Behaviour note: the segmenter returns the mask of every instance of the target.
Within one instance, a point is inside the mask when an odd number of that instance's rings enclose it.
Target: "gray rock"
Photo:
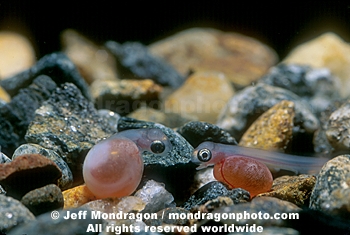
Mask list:
[[[101,109],[99,110],[98,111],[98,115],[102,118],[106,120],[107,120],[111,130],[114,130],[114,132],[117,132],[118,122],[120,115],[117,113],[110,110],[105,109]]]
[[[24,143],[24,136],[28,127],[30,123],[34,118],[35,114],[35,110],[38,109],[45,100],[48,99],[52,92],[56,89],[56,85],[50,77],[43,75],[34,79],[31,85],[26,88],[21,89],[18,94],[13,97],[11,101],[0,109],[0,123],[1,121],[0,144],[3,149],[3,151],[9,155],[11,155],[16,147],[22,143]]]
[[[221,113],[217,125],[222,128],[230,132],[235,138],[239,139],[252,122],[258,118],[261,114],[276,104],[283,100],[289,100],[294,102],[296,115],[294,120],[295,126],[299,126],[299,132],[302,133],[304,132],[312,134],[319,128],[319,122],[313,113],[311,107],[307,103],[302,101],[300,97],[293,93],[283,88],[275,87],[260,83],[256,85],[245,88],[233,96]]]
[[[16,235],[23,234],[34,235],[39,234],[52,235],[73,234],[77,235],[84,234],[99,234],[99,232],[86,232],[90,224],[94,226],[103,223],[102,219],[91,219],[91,211],[79,208],[73,208],[75,209],[63,210],[59,210],[59,218],[55,220],[51,218],[51,212],[46,213],[41,215],[36,218],[37,220],[22,226],[19,226],[12,230],[7,235]],[[78,217],[79,211],[86,211],[86,218],[81,217],[81,219],[64,219],[63,217],[67,215],[68,210],[71,214],[76,213]]]
[[[184,203],[183,208],[190,210],[191,208],[202,205],[209,201],[218,198],[216,197],[225,196],[231,198],[235,204],[239,203],[243,201],[247,201],[250,200],[250,196],[249,192],[239,188],[230,190],[226,188],[223,184],[217,181],[216,181],[208,183],[199,189]]]
[[[14,76],[1,81],[0,80],[0,85],[12,96],[18,93],[19,90],[31,84],[33,80],[37,77],[41,75],[46,75],[53,79],[58,85],[68,82],[75,84],[81,91],[84,96],[89,100],[92,101],[92,97],[90,93],[89,88],[86,82],[80,75],[74,64],[72,63],[64,53],[52,53],[41,58],[33,67]]]
[[[300,233],[296,230],[291,228],[283,227],[263,227],[263,231],[261,232],[259,232],[259,235],[299,235]],[[256,235],[257,233],[258,232],[237,232],[233,233],[229,233],[228,235]]]
[[[16,226],[26,223],[30,224],[35,222],[35,216],[21,203],[15,199],[0,194],[0,233],[3,234],[7,234],[7,232]],[[17,233],[20,234],[26,234],[24,233]]]
[[[134,194],[134,196],[141,198],[141,200],[145,202],[146,204],[145,208],[141,212],[148,213],[152,213],[157,212],[165,208],[175,206],[174,199],[174,197],[165,189],[164,184],[160,183],[157,182],[153,180],[150,180],[146,182],[146,183],[143,187]]]
[[[116,42],[112,41],[108,41],[105,45],[108,50],[114,55],[115,55],[122,67],[119,71],[123,74],[127,74],[129,72],[130,79],[132,76],[143,79],[151,79],[158,83],[162,85],[169,86],[176,88],[182,85],[184,78],[169,64],[160,58],[150,53],[147,47],[139,43],[135,42],[127,42],[121,45]]]
[[[350,200],[349,202],[350,194],[349,182],[350,174],[350,155],[341,155],[329,161],[324,165],[319,174],[314,188],[311,194],[310,201],[310,208],[323,211],[329,214],[338,215],[343,215],[349,218],[350,208]]]
[[[326,131],[326,135],[329,142],[335,150],[349,150],[350,148],[350,100],[348,100],[330,115],[329,120],[327,124]]]
[[[12,159],[14,159],[19,156],[26,154],[39,154],[48,158],[55,162],[56,165],[58,166],[62,173],[62,177],[58,180],[58,186],[63,190],[70,188],[73,182],[73,175],[70,169],[67,164],[55,151],[48,149],[42,147],[42,146],[35,144],[23,144],[15,150],[14,155],[13,153]]]
[[[274,86],[280,87],[288,90],[305,99],[313,108],[316,113],[319,113],[326,109],[331,104],[333,100],[340,98],[338,86],[339,82],[336,77],[332,76],[330,70],[323,68],[311,68],[310,66],[302,65],[292,65],[280,64],[269,69],[269,73],[262,77],[259,82]]]
[[[45,186],[31,191],[24,195],[21,200],[21,203],[27,207],[35,216],[58,209],[62,209],[64,205],[64,201],[62,193],[59,187],[53,184],[50,184]]]
[[[215,125],[209,123],[196,121],[195,121],[187,123],[178,129],[177,128],[177,132],[185,138],[192,146],[196,147],[201,143],[205,141],[211,141],[224,144],[233,144],[237,145],[235,138],[231,136],[228,132]]]
[[[114,133],[107,121],[99,116],[92,103],[85,99],[81,94],[80,90],[73,84],[68,83],[63,85],[54,92],[48,100],[44,102],[40,108],[36,110],[34,119],[29,126],[25,138],[28,143],[34,143],[55,151],[64,158],[71,168],[72,172],[81,172],[81,163],[86,153],[93,145]]]

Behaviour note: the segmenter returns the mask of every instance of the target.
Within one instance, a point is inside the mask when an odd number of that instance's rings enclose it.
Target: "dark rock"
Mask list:
[[[38,216],[35,221],[29,223],[22,226],[19,226],[14,229],[10,231],[9,235],[27,234],[30,235],[38,234],[53,235],[72,234],[76,235],[89,234],[99,234],[99,232],[87,232],[87,229],[92,225],[94,226],[103,223],[102,219],[91,219],[91,211],[86,210],[86,218],[78,219],[64,219],[63,217],[67,215],[67,210],[59,210],[59,218],[55,220],[51,218],[51,212],[46,213]],[[83,210],[80,208],[73,209],[69,209],[69,213],[76,213],[78,217],[78,212]]]
[[[184,203],[183,208],[190,210],[191,208],[202,205],[209,201],[214,199],[220,196],[223,196],[231,198],[235,204],[239,203],[243,201],[247,201],[250,200],[250,196],[249,192],[239,188],[230,190],[226,188],[226,186],[216,180],[205,185],[199,189]]]
[[[0,81],[0,85],[12,96],[18,93],[20,89],[26,87],[31,84],[34,79],[40,75],[46,75],[53,79],[58,85],[68,82],[75,84],[81,91],[86,98],[91,101],[92,97],[90,93],[89,88],[85,81],[80,75],[74,64],[72,63],[64,53],[52,53],[41,58],[34,66],[27,70],[5,80]]]
[[[171,129],[160,124],[149,122],[140,121],[138,120],[125,117],[120,117],[118,125],[118,131],[121,131],[129,129],[152,128],[157,128],[162,130],[169,139],[172,145],[172,150],[164,157],[145,152],[142,155],[145,165],[143,178],[140,187],[148,180],[152,179],[158,182],[162,182],[166,185],[166,189],[173,195],[177,204],[181,203],[189,197],[190,193],[189,189],[193,182],[195,171],[196,173],[194,164],[190,163],[193,147],[180,135]]]
[[[190,224],[190,220],[186,218],[187,219],[180,219],[182,218],[176,219],[175,217],[175,219],[170,217],[169,214],[188,214],[191,212],[187,210],[179,207],[174,207],[170,208],[166,208],[162,210],[157,213],[157,219],[149,219],[144,222],[149,226],[159,226],[165,224],[189,226]]]
[[[39,154],[52,160],[59,168],[61,170],[62,176],[58,181],[58,185],[62,190],[70,188],[73,182],[73,176],[71,171],[67,164],[55,151],[44,148],[42,146],[35,144],[24,144],[17,148],[14,153],[12,157],[12,159],[14,159],[19,156],[26,154]]]
[[[45,157],[38,154],[26,154],[28,155],[23,155],[16,158],[11,162],[9,163],[0,164],[0,183],[5,189],[8,195],[13,197],[19,200],[23,195],[32,190],[50,184],[57,184],[57,180],[61,177],[61,172],[55,163],[51,160]]]
[[[299,212],[299,219],[290,219],[286,220],[288,227],[291,227],[299,231],[301,235],[308,234],[312,231],[312,234],[350,234],[349,220],[330,214],[317,210],[305,209]],[[265,232],[265,227],[264,230]]]
[[[333,100],[340,98],[339,91],[336,86],[337,79],[332,76],[331,72],[325,68],[320,69],[320,68],[315,69],[305,65],[292,65],[280,64],[270,69],[269,73],[261,78],[259,81],[260,82],[273,86],[280,87],[288,90],[294,93],[308,101],[313,108],[316,113],[319,113],[325,109],[330,105]]]
[[[39,188],[35,189],[29,192],[22,197],[21,202],[24,205],[36,216],[50,211],[50,212],[56,209],[62,209],[64,204],[64,201],[62,193],[60,189],[60,188],[53,184],[52,184]]]
[[[52,92],[56,89],[56,85],[50,77],[43,75],[34,79],[32,84],[27,88],[21,89],[17,95],[7,104],[0,109],[0,115],[2,130],[0,133],[0,144],[5,152],[10,155],[13,151],[19,144],[24,143],[24,136],[28,127],[30,123],[34,118],[35,110],[38,109],[45,100],[48,99]]]
[[[188,123],[177,129],[177,132],[181,135],[194,147],[196,147],[201,143],[205,141],[210,141],[218,143],[227,144],[232,144],[237,145],[237,143],[235,139],[226,131],[222,129],[215,125],[209,123],[196,121],[193,121]]]
[[[350,200],[349,202],[350,194],[349,182],[350,174],[350,155],[341,155],[329,161],[324,165],[319,174],[317,178],[315,186],[311,194],[310,201],[310,208],[315,210],[319,210],[330,214],[344,216],[345,218],[349,218],[350,208]]]
[[[163,60],[153,55],[149,52],[148,48],[139,43],[135,42],[127,42],[121,45],[116,42],[112,41],[108,41],[105,45],[108,50],[115,56],[121,65],[122,68],[119,70],[121,74],[128,74],[124,76],[131,78],[134,77],[142,79],[151,79],[158,83],[162,85],[169,86],[176,88],[182,85],[184,79],[173,67]]]
[[[80,180],[81,176],[81,164],[87,152],[93,145],[114,133],[106,120],[101,118],[98,114],[92,103],[85,99],[75,85],[67,83],[55,91],[48,100],[44,102],[42,106],[36,110],[33,122],[30,124],[25,138],[28,143],[33,143],[38,144],[45,148],[53,150],[66,160],[74,176],[78,177],[74,179]]]
[[[262,113],[283,100],[293,101],[295,105],[295,113],[294,126],[299,128],[294,128],[297,133],[313,134],[319,127],[319,121],[312,112],[312,108],[297,95],[283,88],[275,87],[260,83],[255,86],[251,86],[244,89],[234,95],[222,112],[219,118],[217,125],[226,130],[238,140],[253,121],[254,122]]]
[[[16,226],[27,223],[30,224],[34,222],[35,220],[35,216],[21,203],[15,199],[0,194],[0,212],[1,210],[0,217],[0,234],[7,234],[7,232]],[[27,234],[25,233],[18,233],[21,234]]]

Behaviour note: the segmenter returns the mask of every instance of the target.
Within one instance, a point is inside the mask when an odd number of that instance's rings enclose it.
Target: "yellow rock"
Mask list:
[[[294,103],[290,101],[284,100],[272,107],[260,116],[248,129],[244,134],[241,139],[239,144],[240,146],[256,148],[268,150],[285,150],[289,142],[292,138],[293,124],[294,124],[293,120],[295,115],[294,107]]]
[[[203,121],[211,123],[215,123],[220,112],[234,93],[233,87],[223,73],[211,72],[198,72],[188,78],[185,83],[165,100],[165,112],[173,112],[173,113],[189,115],[197,117],[199,121]]]
[[[36,59],[34,50],[31,44],[28,39],[21,35],[16,33],[4,31],[0,33],[0,80],[14,75],[18,73],[31,67],[35,63]]]
[[[97,199],[90,191],[86,186],[87,185],[82,185],[66,190],[62,192],[64,199],[64,207],[65,209],[70,208],[74,208],[82,206],[84,204]]]
[[[11,98],[9,94],[0,86],[0,100],[2,100],[6,102],[6,103],[10,102]]]
[[[294,64],[303,64],[308,65],[319,68],[324,67],[328,68],[333,74],[340,78],[341,82],[341,86],[340,90],[343,97],[350,95],[350,45],[342,40],[340,37],[333,33],[326,33],[316,38],[297,47],[284,59],[283,63]]]

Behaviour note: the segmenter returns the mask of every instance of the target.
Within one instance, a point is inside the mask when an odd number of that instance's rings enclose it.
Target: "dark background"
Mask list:
[[[227,31],[233,31],[254,37],[275,49],[282,59],[295,46],[301,43],[328,31],[332,31],[338,34],[346,41],[350,41],[350,4],[340,1],[307,3],[288,1],[282,1],[278,4],[266,3],[256,3],[256,1],[247,1],[220,3],[220,1],[183,3],[179,2],[166,2],[159,4],[146,2],[140,3],[133,2],[129,3],[118,1],[111,3],[105,3],[101,1],[80,3],[73,3],[73,1],[49,1],[45,4],[39,3],[24,2],[14,1],[0,1],[0,30],[10,30],[17,31],[27,36],[35,46],[38,58],[48,53],[60,50],[59,36],[61,31],[68,28],[73,28],[84,34],[98,43],[102,43],[107,40],[114,40],[119,42],[132,41],[138,41],[147,44],[170,35],[180,30],[192,27],[212,27]]]

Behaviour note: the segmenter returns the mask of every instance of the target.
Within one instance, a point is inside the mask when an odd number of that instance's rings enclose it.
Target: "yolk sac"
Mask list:
[[[95,145],[88,153],[85,159],[83,170],[83,175],[86,185],[93,194],[98,198],[115,197],[121,197],[129,195],[135,191],[141,180],[143,172],[143,161],[138,147],[134,142],[129,139],[123,138],[111,138],[103,141]]]
[[[217,180],[226,184],[231,188],[241,188],[246,190],[250,192],[251,198],[255,196],[260,193],[266,192],[270,190],[273,182],[273,178],[271,173],[267,166],[262,163],[251,158],[246,157],[242,156],[231,156],[225,158],[216,164],[214,166],[214,176]]]

